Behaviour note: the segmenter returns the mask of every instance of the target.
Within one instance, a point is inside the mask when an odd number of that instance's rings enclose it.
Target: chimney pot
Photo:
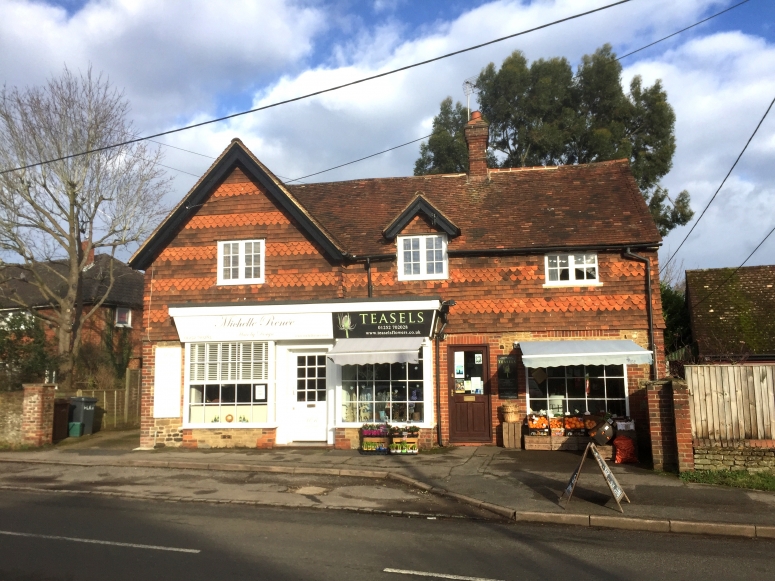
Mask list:
[[[95,251],[93,246],[89,247],[88,256],[86,265],[91,265],[94,261]],[[81,247],[83,252],[86,252],[86,248],[90,246],[90,241],[85,240],[81,242]]]
[[[471,119],[469,120],[473,121],[477,120],[481,118],[481,112],[479,111],[473,111],[471,115]]]

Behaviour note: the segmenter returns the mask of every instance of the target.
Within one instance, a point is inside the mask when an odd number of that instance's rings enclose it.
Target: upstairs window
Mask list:
[[[265,240],[249,240],[247,241],[228,241],[218,242],[218,269],[217,284],[222,285],[245,284],[264,284]]]
[[[569,286],[589,284],[599,284],[597,256],[594,252],[583,254],[554,254],[545,256],[546,285]]]
[[[398,249],[398,280],[419,280],[446,279],[448,275],[447,242],[444,235],[426,235],[424,236],[412,236],[398,237],[397,241]]]
[[[115,308],[115,327],[131,327],[131,309],[120,307]]]

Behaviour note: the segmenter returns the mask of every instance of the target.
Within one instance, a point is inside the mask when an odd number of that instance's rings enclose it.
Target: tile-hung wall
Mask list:
[[[261,187],[236,169],[188,221],[173,240],[146,271],[145,300],[145,338],[151,349],[160,342],[180,340],[168,312],[168,304],[201,304],[236,301],[349,299],[367,297],[367,275],[363,264],[342,266],[333,262],[299,228],[298,224],[263,193]],[[446,370],[448,345],[475,343],[489,346],[492,442],[499,440],[497,407],[506,400],[500,396],[496,371],[498,356],[513,355],[514,340],[565,339],[631,339],[645,348],[649,342],[643,265],[611,252],[597,252],[600,285],[592,286],[547,287],[545,256],[455,257],[453,252],[465,245],[465,233],[449,241],[449,274],[447,279],[398,281],[395,261],[376,261],[370,266],[374,297],[414,296],[436,296],[457,302],[450,310],[449,322],[439,355],[441,370]],[[266,278],[264,284],[220,287],[216,284],[217,240],[241,239],[248,230],[251,238],[266,240]],[[176,446],[185,439],[180,422],[145,417],[143,424],[144,443],[151,442],[153,434]],[[627,366],[629,408],[633,416],[646,413],[637,380],[648,377],[647,366]],[[652,300],[657,354],[661,353],[662,316],[658,292]],[[439,232],[420,215],[401,234],[427,234]],[[517,373],[519,403],[525,411],[524,368]],[[153,386],[153,360],[145,357],[144,386]],[[449,422],[446,396],[439,399],[446,439]],[[652,281],[658,281],[658,262],[656,252],[640,251],[652,260]],[[428,361],[435,364],[436,354],[431,352]],[[267,436],[256,432],[256,441]],[[427,402],[422,417],[428,418]]]

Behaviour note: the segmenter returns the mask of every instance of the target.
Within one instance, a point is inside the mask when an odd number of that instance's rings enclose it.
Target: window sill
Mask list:
[[[399,276],[398,279],[399,282],[424,281],[444,281],[449,279],[449,276],[445,274],[446,275],[414,277]]]
[[[183,422],[183,429],[222,429],[226,428],[233,429],[274,429],[278,427],[278,423],[240,423],[236,422],[228,423],[191,423]]]
[[[378,424],[388,423],[392,426],[394,425],[404,427],[417,427],[421,429],[430,429],[435,428],[435,424],[424,422],[375,422]],[[353,428],[358,429],[362,428],[364,424],[370,422],[361,422],[357,423],[349,422],[339,422],[334,425],[335,428],[345,428],[349,429]]]
[[[217,280],[216,286],[235,286],[240,285],[244,286],[264,284],[264,279],[247,279],[243,280]]]
[[[600,282],[585,282],[573,281],[575,282],[549,283],[545,283],[541,286],[544,288],[557,288],[580,287],[599,287],[604,285]]]

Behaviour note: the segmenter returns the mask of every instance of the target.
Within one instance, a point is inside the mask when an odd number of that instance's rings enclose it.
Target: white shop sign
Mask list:
[[[271,341],[303,339],[333,339],[333,327],[330,313],[278,313],[274,314],[256,314],[189,316],[173,316],[181,342],[257,340],[267,340]]]

